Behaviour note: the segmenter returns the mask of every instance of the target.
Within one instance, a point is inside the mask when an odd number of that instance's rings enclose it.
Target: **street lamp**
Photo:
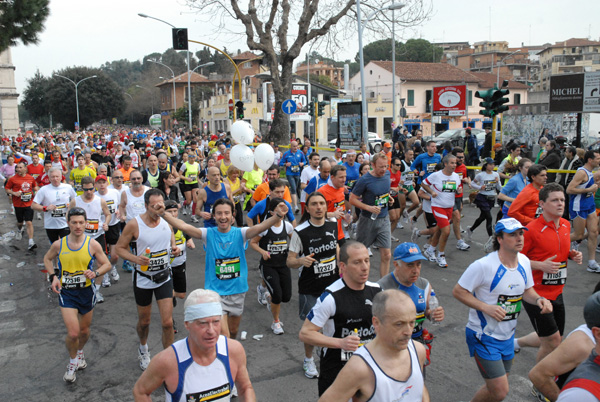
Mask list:
[[[174,72],[170,67],[165,64],[158,61],[148,59],[150,60],[147,61],[157,64],[161,65],[169,69],[172,74],[173,82],[173,118],[175,118],[175,114],[177,109],[176,106],[176,91],[175,76]]]
[[[188,92],[188,119],[189,129],[191,133],[192,127],[192,122],[191,99],[191,86],[190,81],[191,77],[190,66],[190,52],[191,51],[187,50],[187,58]],[[138,13],[138,17],[139,16],[143,18],[148,18],[156,20],[166,24],[172,27],[172,28],[176,28],[174,25],[161,19],[147,15],[143,13]]]
[[[391,8],[392,12],[392,72],[392,88],[393,88],[392,92],[393,98],[393,115],[392,122],[396,123],[396,82],[395,84],[396,78],[396,69],[395,62],[396,64],[395,45],[395,10],[401,8],[405,6],[404,4],[398,4],[399,7],[395,7]]]
[[[497,74],[497,81],[496,85],[498,86],[500,85],[499,80],[499,67],[502,63],[503,65],[504,60],[515,54],[520,52],[522,50],[520,49],[517,50],[509,54],[504,57],[496,64]]]
[[[214,65],[216,63],[212,62],[207,62],[209,63],[205,63],[197,66],[190,72],[192,73],[198,69],[199,68],[201,68]]]
[[[65,79],[69,81],[75,86],[76,104],[77,124],[79,129],[80,123],[79,114],[78,93],[78,85],[82,82],[89,79],[96,78],[97,78],[97,75],[90,76],[83,79],[77,82],[77,83],[70,79],[70,78],[57,74],[53,74],[56,76]]]
[[[358,33],[359,45],[360,72],[361,90],[362,118],[362,131],[361,142],[364,141],[364,137],[368,132],[368,114],[366,96],[364,73],[364,61],[362,39],[364,26],[377,12],[385,10],[395,10],[404,7],[405,5],[401,3],[392,3],[391,5],[377,9],[370,13],[364,21],[361,18],[361,13],[360,0],[356,0],[357,12]]]
[[[152,98],[151,105],[152,115],[154,115],[153,107],[154,99],[154,95],[153,91],[149,88],[142,86],[138,85],[134,85],[138,88],[140,88],[146,90],[151,93]]]

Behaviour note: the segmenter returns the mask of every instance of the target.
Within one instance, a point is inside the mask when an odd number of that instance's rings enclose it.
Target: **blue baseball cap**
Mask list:
[[[427,260],[422,254],[418,245],[414,243],[406,242],[397,246],[394,251],[393,256],[394,260],[401,260],[407,263],[413,262],[417,260]]]
[[[506,218],[499,220],[495,226],[494,232],[496,233],[503,232],[508,233],[512,233],[520,229],[529,230],[524,226],[517,220],[513,218]]]

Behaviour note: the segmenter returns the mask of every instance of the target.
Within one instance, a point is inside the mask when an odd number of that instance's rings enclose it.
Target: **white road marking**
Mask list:
[[[1,349],[0,350],[0,360],[4,361],[9,359],[12,360],[24,360],[29,358],[29,344],[21,344],[19,345],[11,346]]]
[[[0,334],[3,334],[12,331],[18,331],[24,329],[23,322],[22,320],[15,320],[17,321],[0,322]]]
[[[0,302],[0,313],[9,312],[11,312],[15,310],[16,308],[16,302],[12,300],[7,300],[9,301],[4,301]]]

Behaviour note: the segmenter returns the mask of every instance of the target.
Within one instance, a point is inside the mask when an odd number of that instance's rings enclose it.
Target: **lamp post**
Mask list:
[[[154,115],[153,107],[154,99],[154,95],[151,89],[148,88],[143,86],[137,85],[135,86],[138,88],[140,88],[149,91],[151,94],[152,103],[151,104],[152,115]]]
[[[499,67],[502,63],[503,65],[504,60],[515,54],[520,52],[522,50],[520,49],[517,50],[509,54],[504,57],[496,64],[497,74],[497,81],[496,85],[498,86],[500,85],[499,80]]]
[[[187,61],[188,95],[188,117],[189,129],[191,133],[192,127],[192,122],[191,99],[191,88],[190,79],[191,75],[190,68],[190,52],[191,51],[187,50]],[[176,28],[174,25],[161,19],[147,15],[143,13],[138,13],[139,16],[143,18],[148,18],[156,20],[166,24],[172,27],[172,28]]]
[[[97,78],[97,76],[95,75],[87,77],[77,82],[77,83],[70,79],[70,78],[57,74],[53,74],[56,76],[65,79],[69,81],[75,86],[76,104],[76,109],[77,121],[78,129],[80,126],[79,110],[78,97],[78,85],[82,82],[88,80],[88,79]]]
[[[384,10],[395,10],[403,7],[406,5],[399,3],[392,3],[391,5],[374,10],[364,21],[361,18],[361,13],[360,0],[356,0],[357,12],[358,33],[359,45],[360,72],[361,90],[362,118],[362,129],[361,142],[364,142],[364,137],[368,132],[368,115],[365,84],[364,73],[364,62],[362,38],[364,26],[377,12]]]
[[[174,72],[170,67],[165,64],[158,61],[148,59],[150,60],[147,61],[157,64],[161,65],[169,69],[172,74],[173,84],[173,119],[174,117],[177,109],[176,104],[176,91],[175,76]]]

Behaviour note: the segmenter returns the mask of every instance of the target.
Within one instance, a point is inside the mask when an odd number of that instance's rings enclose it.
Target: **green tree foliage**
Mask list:
[[[90,79],[82,82],[78,87],[80,122],[80,127],[84,128],[94,122],[104,119],[110,119],[119,115],[125,110],[125,102],[123,98],[122,90],[116,83],[99,69],[93,69],[85,67],[71,67],[56,72],[77,82],[89,76],[97,75],[97,78]],[[77,119],[76,112],[75,85],[65,79],[53,75],[49,80],[46,97],[49,110],[55,122],[60,123],[67,128],[74,129],[74,123]]]
[[[26,45],[38,43],[39,39],[38,34],[44,30],[44,23],[49,14],[49,0],[6,0],[0,2],[0,52],[5,51],[8,47],[16,45],[20,41]]]
[[[409,39],[406,43],[396,42],[396,61],[415,62],[440,62],[443,52],[442,48],[434,45],[425,39]],[[392,61],[392,52],[391,39],[385,39],[369,43],[363,49],[363,55],[365,66],[372,60]],[[358,51],[354,60],[358,63],[360,59]]]
[[[310,79],[312,82],[316,82],[323,85],[331,88],[336,89],[338,88],[337,85],[334,85],[329,77],[330,76],[322,75],[318,75],[310,74]]]
[[[49,83],[49,79],[41,74],[38,69],[33,77],[27,80],[28,84],[23,94],[22,106],[27,111],[32,122],[38,125],[46,126],[48,120],[49,110],[49,104],[47,94]]]

